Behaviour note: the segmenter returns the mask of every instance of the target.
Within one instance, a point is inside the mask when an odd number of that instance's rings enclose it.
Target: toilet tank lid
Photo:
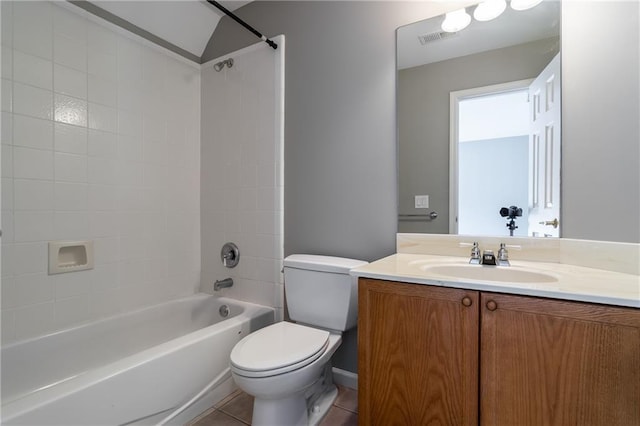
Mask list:
[[[298,254],[294,254],[284,258],[284,267],[294,268],[299,269],[338,273],[348,273],[350,269],[364,265],[369,263],[365,261],[339,257],[316,255]]]

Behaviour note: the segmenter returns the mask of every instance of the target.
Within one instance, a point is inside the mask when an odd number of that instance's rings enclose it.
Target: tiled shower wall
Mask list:
[[[275,307],[281,318],[283,303],[282,267],[283,245],[283,80],[284,36],[274,38],[280,47],[275,51],[263,42],[212,61],[203,66],[202,79],[201,219],[202,227],[202,289],[211,293],[214,281],[230,277],[234,279],[234,287],[216,292],[220,295]],[[232,270],[223,266],[220,257],[221,246],[228,241],[236,243],[240,250],[240,264]],[[230,57],[234,59],[233,66],[216,73],[212,64]]]
[[[2,287],[2,342],[21,339],[197,291],[200,283],[200,169],[200,68],[89,16],[69,4],[63,8],[56,3],[23,1],[15,2],[2,1]],[[95,246],[95,270],[48,276],[47,241],[93,239]]]

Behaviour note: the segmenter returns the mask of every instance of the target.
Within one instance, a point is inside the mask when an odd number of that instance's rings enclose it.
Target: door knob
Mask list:
[[[466,307],[468,307],[472,305],[472,299],[467,296],[465,296],[462,300],[462,304]]]
[[[559,220],[557,218],[553,218],[555,219],[551,221],[545,221],[539,222],[539,224],[547,226],[553,226],[553,228],[557,228],[559,224]]]
[[[497,308],[497,304],[495,301],[491,300],[489,300],[486,304],[486,308],[490,311],[495,311]]]

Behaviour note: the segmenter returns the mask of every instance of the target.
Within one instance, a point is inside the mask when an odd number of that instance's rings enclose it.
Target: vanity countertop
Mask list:
[[[566,264],[518,260],[511,260],[511,266],[473,266],[479,268],[515,268],[552,276],[558,281],[548,282],[503,282],[495,281],[487,282],[468,278],[446,277],[429,273],[427,268],[431,265],[459,265],[468,263],[468,260],[457,256],[439,256],[435,255],[398,253],[351,270],[352,276],[448,287],[542,297],[640,308],[640,275],[623,273]]]

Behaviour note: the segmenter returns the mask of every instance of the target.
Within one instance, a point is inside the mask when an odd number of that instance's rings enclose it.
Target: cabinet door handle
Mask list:
[[[462,304],[466,307],[468,307],[472,305],[472,299],[467,296],[465,296],[462,300]]]
[[[497,309],[497,304],[495,301],[491,300],[490,300],[486,303],[486,307],[489,311],[493,311]]]

